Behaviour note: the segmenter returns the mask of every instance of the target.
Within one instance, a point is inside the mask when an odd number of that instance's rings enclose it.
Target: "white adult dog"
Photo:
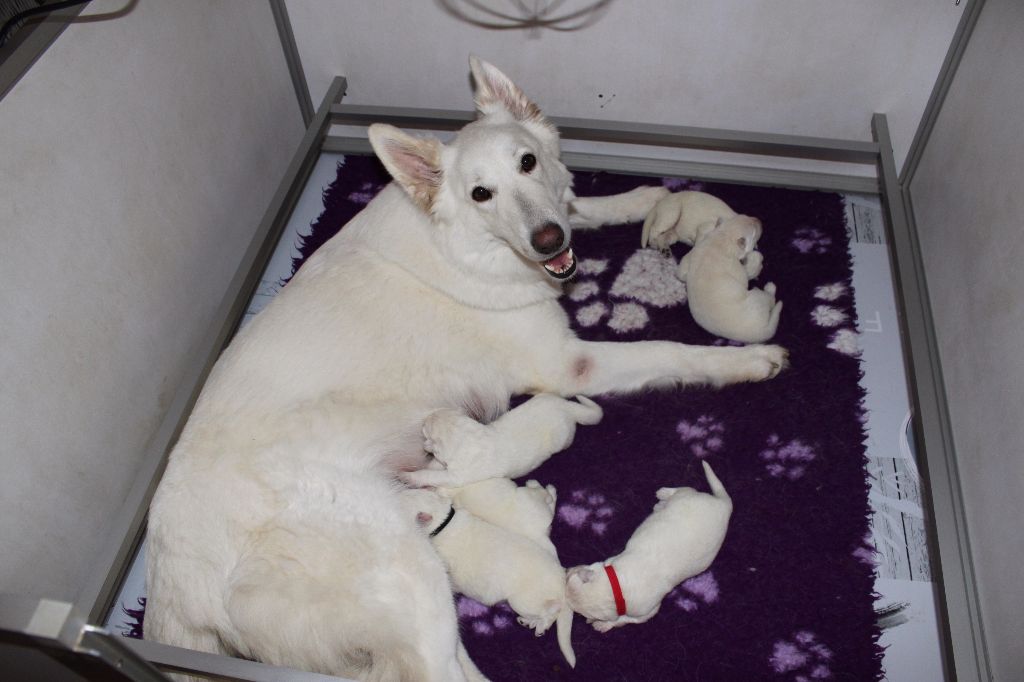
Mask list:
[[[613,197],[577,199],[571,191],[571,175],[559,159],[558,133],[538,109],[508,78],[488,63],[471,59],[479,117],[447,145],[377,124],[370,129],[371,144],[395,180],[335,237],[316,252],[270,305],[237,335],[218,361],[172,454],[149,516],[147,636],[170,644],[249,657],[274,664],[369,680],[457,681],[474,671],[459,649],[456,614],[444,565],[414,521],[402,513],[393,474],[426,465],[422,424],[438,408],[460,409],[467,423],[501,416],[513,394],[546,392],[566,397],[628,391],[655,385],[719,384],[770,379],[784,366],[786,354],[780,346],[693,347],[671,342],[601,343],[577,340],[557,299],[577,263],[569,245],[571,228],[641,220],[666,191],[648,187]]]

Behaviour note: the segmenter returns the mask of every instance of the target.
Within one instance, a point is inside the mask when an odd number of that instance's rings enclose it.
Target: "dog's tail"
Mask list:
[[[725,500],[732,501],[718,477],[716,476],[708,462],[705,459],[702,463],[709,486],[714,497]]]
[[[573,648],[571,638],[571,631],[574,614],[574,612],[566,601],[563,605],[556,622],[556,633],[559,647],[569,665],[574,668],[576,664],[576,657]]]

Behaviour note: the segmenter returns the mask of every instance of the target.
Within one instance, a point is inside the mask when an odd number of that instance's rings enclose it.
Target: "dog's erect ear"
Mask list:
[[[470,66],[475,84],[474,97],[477,109],[483,116],[502,107],[514,116],[515,120],[544,122],[542,111],[504,74],[490,63],[470,55]]]
[[[441,142],[433,138],[420,138],[409,135],[395,127],[384,124],[372,124],[368,130],[370,142],[375,152],[394,179],[419,206],[429,213],[442,180],[442,171],[440,166]]]

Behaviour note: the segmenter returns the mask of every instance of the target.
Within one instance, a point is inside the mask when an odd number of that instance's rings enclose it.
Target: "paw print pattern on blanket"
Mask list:
[[[708,415],[702,415],[692,422],[687,420],[681,420],[676,427],[676,431],[683,443],[687,445],[691,453],[695,456],[702,459],[720,451],[723,443],[724,426]]]
[[[607,317],[607,326],[618,334],[624,334],[645,328],[651,322],[647,307],[666,308],[686,302],[686,285],[675,277],[676,264],[672,257],[651,249],[640,249],[629,257],[608,292],[613,301],[593,300],[602,294],[598,281],[585,277],[600,275],[610,266],[607,260],[582,259],[577,267],[581,278],[568,289],[567,299],[577,303],[586,303],[574,312],[576,321],[581,327],[594,327]]]
[[[809,464],[816,459],[816,454],[813,448],[796,439],[781,446],[781,440],[777,434],[771,434],[767,440],[768,447],[759,454],[759,458],[764,461],[767,472],[774,478],[786,478],[793,481],[803,477]]]
[[[675,588],[667,595],[673,604],[685,611],[691,613],[697,610],[701,604],[708,605],[715,603],[719,597],[719,586],[710,570],[688,579]]]
[[[790,640],[780,640],[775,643],[768,661],[775,673],[783,675],[795,682],[809,682],[831,678],[832,674],[829,664],[833,655],[830,649],[818,641],[815,634],[804,629],[795,633]]]
[[[558,505],[557,516],[559,520],[577,531],[588,530],[595,535],[602,536],[606,531],[609,523],[615,512],[613,507],[608,504],[604,495],[584,489],[573,491],[569,497],[571,501]]]
[[[674,193],[685,190],[694,191],[704,191],[705,187],[704,183],[682,178],[666,177],[662,179],[662,185]]]
[[[516,614],[506,602],[500,602],[491,608],[464,595],[459,595],[456,607],[459,620],[467,625],[475,634],[487,636],[492,635],[499,630],[504,630],[512,626],[515,622]]]
[[[363,182],[358,190],[351,192],[348,196],[349,201],[358,204],[367,204],[384,186],[371,182]]]
[[[832,239],[816,228],[805,227],[796,230],[795,235],[791,243],[796,250],[802,254],[823,254],[828,252],[829,248],[832,244]]]
[[[840,282],[820,286],[815,289],[814,295],[816,299],[828,302],[828,304],[820,304],[813,309],[811,313],[812,320],[819,326],[827,328],[833,328],[850,321],[849,309],[852,304],[848,297],[850,290],[846,285]],[[860,347],[858,333],[852,328],[847,326],[837,329],[830,337],[826,347],[854,358],[860,354]],[[841,299],[846,299],[844,303],[838,303]]]

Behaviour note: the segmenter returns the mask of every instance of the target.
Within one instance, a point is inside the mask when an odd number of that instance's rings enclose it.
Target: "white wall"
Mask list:
[[[1024,176],[1024,80],[1020,66],[1024,64],[1024,5],[1018,0],[987,0],[911,186],[950,408],[984,622],[996,681],[1013,682],[1024,679],[1024,584],[1021,580],[1021,564],[1024,559],[1024,419],[1024,356],[1020,351],[1024,334],[1024,196],[1020,177]]]
[[[556,115],[870,140],[870,117],[875,111],[889,114],[897,161],[901,166],[962,11],[952,0],[716,0],[712,2],[681,2],[677,0],[614,0],[597,23],[579,32],[494,31],[472,26],[447,14],[438,0],[355,2],[304,0],[287,3],[314,102],[319,101],[335,74],[349,77],[349,103],[471,109],[467,56],[472,51],[503,69],[549,114]],[[514,12],[515,2],[482,0],[491,7]],[[463,0],[448,0],[451,4],[465,6]],[[563,7],[587,4],[578,0]]]
[[[143,450],[191,358],[187,354],[213,321],[212,316],[302,133],[302,124],[268,3],[143,0],[123,18],[71,25],[0,104],[0,512],[0,590],[73,599],[104,535],[107,521],[123,500]],[[95,0],[85,14],[106,13],[124,6],[125,0]]]

